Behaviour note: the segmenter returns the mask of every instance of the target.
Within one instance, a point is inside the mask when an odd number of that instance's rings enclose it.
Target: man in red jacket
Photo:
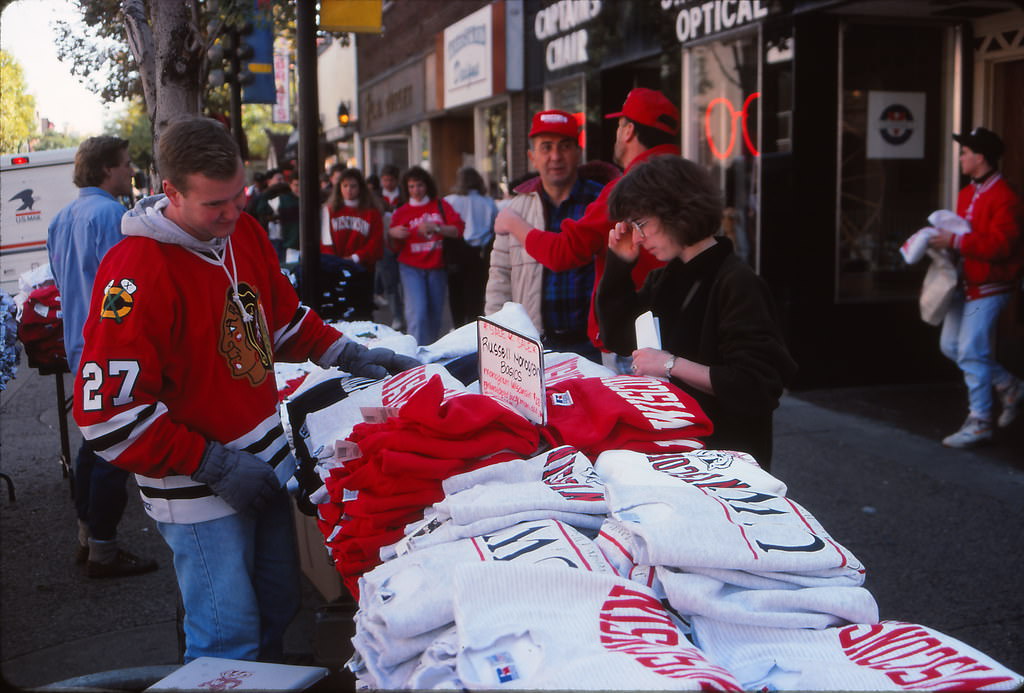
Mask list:
[[[498,214],[495,224],[495,234],[512,234],[525,248],[528,254],[550,270],[560,272],[595,262],[595,292],[603,272],[608,233],[614,225],[607,215],[607,199],[616,183],[612,180],[579,220],[567,219],[562,223],[560,233],[531,228],[519,215],[507,208]],[[649,158],[665,154],[678,155],[679,111],[663,93],[645,88],[635,88],[628,93],[622,111],[605,116],[618,119],[614,149],[615,160],[627,172]],[[615,356],[604,348],[598,330],[592,292],[587,334],[595,346],[602,348],[604,363],[617,370]],[[662,264],[644,250],[631,275],[638,289],[649,271]]]
[[[1024,264],[1024,240],[1021,235],[1021,202],[996,168],[1005,148],[1001,139],[990,130],[979,127],[970,132],[952,136],[961,146],[960,161],[962,173],[971,178],[971,183],[959,192],[956,213],[970,223],[971,232],[958,236],[942,229],[928,243],[934,248],[949,248],[959,253],[961,285],[943,322],[940,340],[941,352],[955,362],[963,372],[968,391],[969,415],[960,430],[943,439],[944,446],[959,448],[971,447],[992,440],[993,386],[1003,406],[995,424],[1005,428],[1015,419],[1024,397],[1024,385],[994,359],[995,322],[1011,296]]]

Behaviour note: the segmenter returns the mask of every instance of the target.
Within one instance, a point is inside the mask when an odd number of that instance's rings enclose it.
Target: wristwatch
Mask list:
[[[671,356],[664,366],[665,370],[665,377],[671,379],[671,372],[677,358],[676,356]]]

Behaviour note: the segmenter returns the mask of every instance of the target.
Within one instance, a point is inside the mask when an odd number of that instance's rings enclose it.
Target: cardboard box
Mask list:
[[[333,601],[346,592],[341,579],[324,544],[324,538],[316,523],[316,518],[300,513],[293,503],[293,509],[299,556],[301,570],[327,602]]]

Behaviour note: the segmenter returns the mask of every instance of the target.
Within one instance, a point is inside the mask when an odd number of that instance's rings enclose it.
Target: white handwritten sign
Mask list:
[[[540,342],[484,318],[477,320],[478,347],[481,393],[505,402],[532,421],[544,425],[546,421],[546,410],[542,360],[543,348]]]

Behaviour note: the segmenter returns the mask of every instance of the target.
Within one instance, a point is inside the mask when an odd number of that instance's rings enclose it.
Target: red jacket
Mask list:
[[[618,179],[606,185],[597,199],[588,206],[583,216],[577,220],[566,219],[562,224],[560,232],[549,232],[532,228],[526,239],[525,247],[528,254],[552,271],[563,271],[583,266],[591,261],[595,262],[595,281],[588,320],[588,335],[596,347],[603,348],[594,307],[594,298],[604,270],[608,233],[614,225],[608,216],[608,198]],[[645,250],[641,249],[640,257],[633,270],[632,277],[637,289],[641,288],[649,271],[664,264],[657,260]],[[644,152],[635,158],[626,168],[626,173],[645,160],[655,156],[669,154],[680,155],[680,149],[674,145],[660,145]]]
[[[438,207],[438,201],[431,199],[424,205],[404,204],[394,212],[391,221],[391,227],[404,226],[410,229],[410,235],[402,241],[391,241],[398,250],[397,261],[407,265],[423,269],[440,269],[444,267],[442,252],[442,236],[438,234],[429,237],[419,231],[419,227],[425,223],[436,223],[442,225],[454,225],[458,230],[458,236],[462,236],[464,229],[464,222],[456,211],[445,200],[439,200],[443,210],[443,218]]]
[[[1024,263],[1024,238],[1021,234],[1023,208],[1020,199],[997,171],[979,186],[973,182],[960,191],[957,203],[957,214],[969,221],[971,228],[970,233],[954,237],[954,247],[960,252],[962,260],[962,275],[967,299],[971,300],[1011,291]]]
[[[344,206],[336,211],[324,206],[327,228],[321,230],[321,254],[332,254],[346,258],[357,255],[359,263],[367,267],[372,267],[383,256],[383,224],[380,212],[372,207],[368,209]]]

